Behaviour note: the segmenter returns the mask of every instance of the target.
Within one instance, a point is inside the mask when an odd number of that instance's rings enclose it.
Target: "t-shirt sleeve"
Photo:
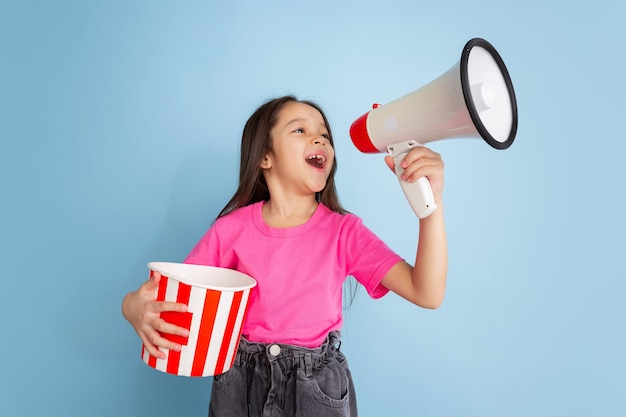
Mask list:
[[[220,266],[219,247],[220,249],[218,234],[214,224],[202,237],[187,256],[184,261],[184,263],[210,266]]]
[[[363,224],[361,219],[353,215],[349,227],[345,228],[346,236],[346,246],[345,248],[346,264],[349,275],[352,275],[359,283],[363,285],[370,296],[375,299],[380,298],[387,294],[389,290],[381,284],[383,278],[391,268],[403,259],[391,249],[382,240]]]

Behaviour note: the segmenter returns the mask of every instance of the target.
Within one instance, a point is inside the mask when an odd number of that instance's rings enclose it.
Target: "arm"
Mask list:
[[[420,220],[418,246],[416,254],[414,267],[405,262],[400,262],[390,269],[381,282],[385,287],[413,303],[424,308],[437,308],[442,304],[445,293],[448,258],[442,199],[443,183],[443,163],[440,156],[426,148],[420,147],[409,152],[403,161],[405,172],[403,180],[414,181],[425,175],[429,180],[438,209],[428,217]],[[386,163],[393,170],[393,158],[386,156]]]

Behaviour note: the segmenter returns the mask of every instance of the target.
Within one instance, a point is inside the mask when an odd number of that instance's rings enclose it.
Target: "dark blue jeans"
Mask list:
[[[280,416],[315,417],[357,417],[356,398],[352,379],[345,356],[340,351],[340,333],[331,331],[322,347],[311,349],[291,345],[250,343],[242,337],[233,367],[225,373],[214,377],[209,408],[209,417],[276,417]]]

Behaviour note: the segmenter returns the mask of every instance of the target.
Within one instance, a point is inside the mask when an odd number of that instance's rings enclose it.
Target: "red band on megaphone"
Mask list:
[[[367,112],[353,122],[350,129],[350,136],[354,144],[359,151],[366,153],[381,153],[372,143],[367,129],[367,119],[370,112]]]

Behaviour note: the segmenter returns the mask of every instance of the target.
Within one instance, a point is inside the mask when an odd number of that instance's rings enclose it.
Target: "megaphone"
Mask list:
[[[429,181],[424,177],[412,183],[401,180],[403,171],[400,164],[406,153],[416,146],[447,138],[471,137],[482,138],[495,149],[507,149],[513,142],[517,129],[517,106],[513,86],[503,60],[493,46],[484,39],[474,38],[466,43],[459,61],[441,76],[422,87],[385,105],[374,104],[373,108],[353,122],[350,129],[350,136],[355,146],[362,152],[369,153],[388,152],[395,159],[395,170],[405,195],[416,215],[421,219],[433,213],[437,209]]]

